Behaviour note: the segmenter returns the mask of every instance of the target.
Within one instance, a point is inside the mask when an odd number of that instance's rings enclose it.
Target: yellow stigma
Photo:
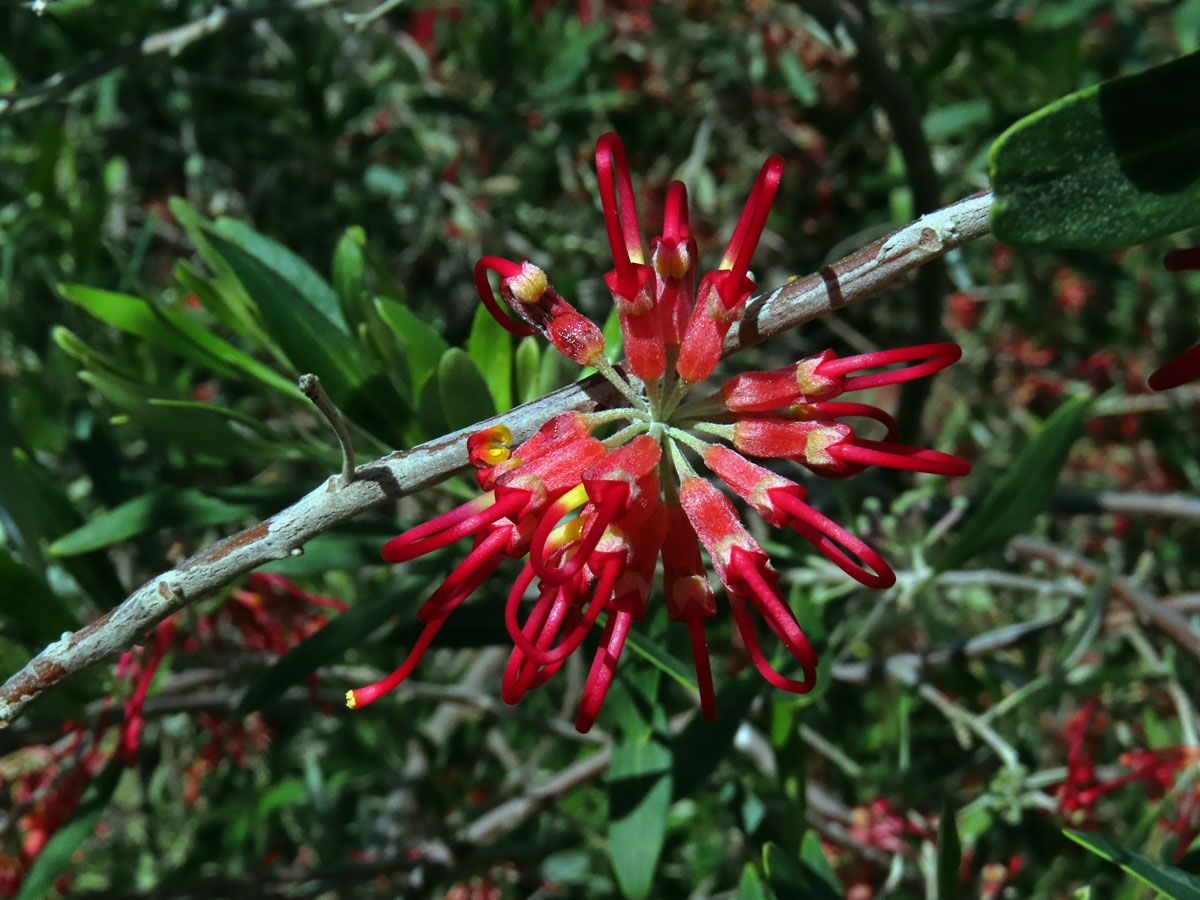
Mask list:
[[[485,447],[480,454],[482,460],[489,466],[494,466],[507,460],[511,455],[508,447],[494,444],[485,445]]]
[[[355,709],[357,705],[353,689],[346,692],[346,704],[348,708]]]
[[[505,279],[505,284],[511,291],[513,296],[523,304],[532,305],[539,302],[549,286],[548,280],[544,271],[534,264],[528,261],[523,261],[520,273]]]

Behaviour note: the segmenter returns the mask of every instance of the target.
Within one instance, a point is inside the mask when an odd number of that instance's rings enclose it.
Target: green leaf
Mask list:
[[[306,305],[324,317],[329,325],[348,337],[350,330],[340,308],[337,295],[328,282],[300,257],[280,244],[260,234],[241,221],[229,218],[221,218],[215,223],[214,230],[276,274],[301,297]],[[250,295],[256,302],[259,296],[250,290]]]
[[[685,797],[700,788],[728,753],[737,732],[745,718],[753,701],[760,693],[764,682],[760,679],[738,678],[717,693],[716,703],[719,714],[716,722],[709,722],[697,715],[688,724],[671,742],[675,761],[673,774],[675,800]]]
[[[50,545],[48,553],[58,556],[69,556],[100,549],[150,531],[176,527],[220,524],[254,514],[254,505],[230,503],[207,495],[196,488],[160,488],[125,502],[59,538]]]
[[[302,451],[291,443],[268,440],[248,429],[232,427],[230,417],[239,415],[216,405],[178,401],[187,408],[178,408],[169,401],[162,401],[150,396],[148,387],[100,372],[84,371],[77,374],[80,379],[93,387],[107,400],[123,411],[121,420],[192,453],[220,459],[294,458]]]
[[[359,342],[347,332],[331,288],[322,281],[318,287],[312,283],[312,278],[320,279],[305,265],[293,266],[289,276],[274,269],[242,247],[210,232],[209,241],[229,263],[248,292],[254,298],[267,330],[297,369],[318,374],[332,401],[351,419],[387,441],[399,442],[409,407],[379,368],[366,357]]]
[[[763,864],[768,883],[779,900],[841,900],[841,890],[827,880],[824,875],[807,862],[790,857],[776,843],[767,843],[763,851]]]
[[[825,854],[820,837],[813,830],[807,830],[804,835],[801,845],[801,861],[806,866],[827,885],[836,892],[840,891],[840,883]]]
[[[996,546],[1028,527],[1046,505],[1073,443],[1080,434],[1090,406],[1090,398],[1078,397],[1069,400],[1050,416],[997,480],[979,508],[967,519],[950,544],[935,561],[935,570],[942,571],[954,568],[980,553]]]
[[[15,70],[6,56],[0,53],[0,93],[8,93],[15,89],[18,81],[17,75]]]
[[[393,331],[405,348],[410,368],[411,380],[414,396],[418,396],[427,379],[437,368],[439,362],[450,347],[437,331],[416,316],[400,301],[391,297],[377,297],[374,304],[382,319]]]
[[[50,838],[34,860],[29,872],[16,895],[16,900],[39,900],[51,891],[57,878],[66,871],[80,846],[94,831],[110,800],[125,766],[113,760],[94,780],[71,819]]]
[[[363,319],[366,293],[365,274],[365,260],[363,249],[365,242],[365,232],[361,227],[356,226],[346,229],[335,248],[332,263],[332,274],[333,286],[345,319],[352,322]]]
[[[943,803],[940,818],[937,851],[937,900],[956,900],[960,895],[958,874],[961,862],[961,847],[956,823],[955,810],[947,797]]]
[[[1138,74],[1109,81],[1063,98],[1019,121],[999,138],[990,152],[990,170],[995,199],[991,215],[992,231],[999,240],[1012,244],[1107,250],[1129,246],[1200,223],[1200,103],[1194,102],[1196,87],[1200,82],[1200,53],[1194,53]]]
[[[0,548],[0,584],[4,584],[5,600],[0,606],[0,613],[10,625],[5,631],[13,635],[46,642],[57,639],[63,631],[79,628],[79,621],[62,600],[37,573],[5,549]]]
[[[515,365],[517,392],[517,399],[519,403],[527,403],[539,397],[540,381],[540,361],[541,349],[537,338],[530,336],[521,340],[517,347]]]
[[[760,877],[754,864],[748,863],[744,866],[738,886],[737,900],[770,900],[770,896]]]
[[[290,365],[282,351],[264,330],[256,310],[240,284],[232,275],[221,278],[210,278],[201,274],[185,260],[178,260],[173,270],[176,280],[183,290],[196,297],[207,312],[227,327],[268,352],[279,366],[286,368]]]
[[[458,429],[494,415],[496,410],[491,398],[486,380],[469,355],[459,348],[451,348],[440,360],[438,368],[438,386],[443,413],[451,429]]]
[[[239,280],[227,260],[214,248],[209,239],[211,223],[180,197],[172,197],[168,203],[171,213],[182,226],[206,265],[214,274],[214,278],[207,278],[182,259],[175,264],[174,273],[177,280],[184,289],[196,295],[208,311],[231,329],[271,352],[275,359],[282,364],[287,362],[286,358],[264,329],[256,306]]]
[[[609,773],[609,848],[613,869],[622,892],[630,900],[643,900],[651,895],[655,871],[663,844],[666,816],[672,793],[672,754],[666,747],[653,741],[642,744],[622,741],[614,746]]]
[[[512,391],[513,357],[510,335],[494,318],[483,305],[477,307],[466,349],[468,354],[478,367],[486,382],[497,411],[506,412],[513,407]]]
[[[777,58],[777,63],[788,89],[802,107],[811,107],[817,104],[819,97],[815,75],[803,67],[798,58],[790,53],[780,53]]]
[[[243,374],[294,399],[304,398],[296,384],[178,313],[163,309],[141,298],[75,284],[60,285],[59,291],[67,299],[81,306],[94,316],[115,327],[151,342],[184,358],[229,377],[237,378]]]
[[[652,638],[642,634],[636,634],[631,632],[625,641],[628,648],[646,660],[694,694],[698,693],[698,688],[693,680],[690,667]]]
[[[1154,861],[1146,857],[1113,844],[1095,834],[1084,833],[1064,828],[1064,834],[1094,853],[1111,862],[1172,900],[1200,900],[1200,878],[1177,868]]]

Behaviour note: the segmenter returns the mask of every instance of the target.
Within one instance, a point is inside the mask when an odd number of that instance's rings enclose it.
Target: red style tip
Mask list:
[[[746,278],[751,260],[761,236],[781,179],[784,163],[782,157],[776,155],[769,158],[761,168],[724,254],[720,268],[730,273],[717,282],[722,301],[728,310],[742,304],[755,285]]]
[[[445,620],[442,618],[429,623],[425,626],[411,652],[401,665],[390,675],[376,683],[346,692],[347,707],[351,709],[359,709],[368,705],[394,689],[409,676],[425,653]]]
[[[1171,251],[1164,257],[1163,264],[1166,269],[1170,271],[1193,270],[1200,270],[1200,246]]]
[[[666,241],[679,242],[685,242],[690,238],[689,225],[689,215],[687,189],[683,182],[677,180],[670,183],[665,201],[664,220],[662,239]]]
[[[872,465],[902,470],[955,477],[961,477],[970,473],[970,463],[960,458],[934,450],[911,447],[884,441],[872,441],[852,436],[826,448],[826,452],[841,462],[867,466]]]
[[[908,367],[847,378],[841,390],[847,392],[900,383],[931,375],[946,368],[961,358],[963,350],[954,342],[943,342],[875,352],[842,358],[832,358],[818,364],[816,371],[820,376],[831,378],[842,378],[852,373],[903,362],[924,361]]]
[[[884,559],[865,543],[842,527],[803,502],[802,495],[793,490],[778,488],[767,493],[777,511],[777,515],[806,539],[824,556],[861,584],[874,589],[887,589],[896,583],[896,576]]]
[[[530,325],[517,322],[501,310],[489,281],[488,272],[493,270],[503,278],[519,276],[521,272],[521,265],[496,256],[486,256],[478,260],[474,269],[474,276],[477,292],[486,309],[491,313],[495,320],[509,332],[518,337],[525,337],[538,333],[538,329]]]
[[[635,199],[628,162],[622,142],[614,132],[609,132],[599,138],[596,145],[595,158],[603,212],[620,293],[631,297],[637,292],[636,267],[644,262],[640,229],[638,224]]]
[[[1148,386],[1154,391],[1162,391],[1174,388],[1194,379],[1200,378],[1200,344],[1197,344],[1182,354],[1170,360],[1150,375],[1147,382]]]

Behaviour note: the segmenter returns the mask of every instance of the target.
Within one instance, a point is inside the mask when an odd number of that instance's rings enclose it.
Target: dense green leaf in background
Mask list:
[[[990,175],[996,198],[992,213],[992,228],[997,238],[1008,243],[1103,250],[1126,247],[1200,223],[1200,103],[1195,102],[1196,85],[1200,83],[1200,53],[1195,53],[1138,74],[1106,82],[1063,98],[1015,124],[995,143],[990,156]]]
[[[1200,900],[1200,877],[1175,867],[1154,861],[1142,855],[1118,846],[1095,834],[1064,829],[1066,836],[1113,863],[1136,878],[1159,891],[1169,900]]]
[[[979,508],[970,514],[956,533],[951,543],[935,560],[935,567],[942,571],[957,567],[981,552],[996,547],[1028,526],[1046,506],[1072,445],[1081,432],[1091,401],[1085,397],[1076,397],[1065,402],[1040,427],[992,486]]]

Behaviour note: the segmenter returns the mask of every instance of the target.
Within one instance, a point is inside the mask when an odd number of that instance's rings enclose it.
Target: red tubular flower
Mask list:
[[[720,358],[723,342],[733,322],[740,319],[746,301],[756,288],[754,282],[747,277],[750,260],[760,238],[782,174],[783,160],[778,156],[771,156],[762,167],[721,261],[719,269],[705,275],[701,282],[696,303],[685,333],[675,369],[683,381],[690,384],[705,380],[712,372]]]
[[[560,414],[515,449],[509,428],[494,425],[468,438],[465,449],[484,494],[393,539],[383,549],[384,560],[400,563],[470,537],[471,550],[417,611],[425,627],[399,668],[378,683],[347,693],[350,707],[365,706],[409,676],[445,620],[506,558],[527,559],[508,593],[503,619],[514,644],[502,678],[501,696],[511,704],[550,679],[603,619],[603,632],[587,676],[575,727],[590,729],[611,685],[631,627],[646,612],[660,556],[668,615],[688,628],[703,717],[715,717],[715,695],[704,624],[718,609],[701,552],[703,546],[726,593],[745,651],[765,679],[781,689],[804,694],[816,686],[818,657],[778,588],[779,576],[722,491],[696,473],[684,452],[690,452],[774,527],[791,528],[850,577],[871,588],[888,588],[897,577],[877,552],[808,504],[804,487],[741,455],[792,459],[827,477],[843,477],[872,464],[939,474],[966,474],[967,463],[945,454],[900,444],[896,420],[873,405],[836,399],[839,395],[933,375],[961,356],[956,344],[937,343],[839,358],[831,349],[781,369],[735,376],[706,398],[684,403],[690,387],[710,374],[720,357],[724,338],[755,288],[748,269],[779,185],[783,160],[774,156],[762,167],[718,268],[697,281],[697,246],[690,232],[686,188],[677,181],[667,186],[663,233],[650,239],[651,263],[646,263],[627,158],[618,137],[610,133],[599,140],[595,155],[605,227],[615,266],[605,277],[621,321],[631,380],[608,364],[598,330],[552,289],[544,272],[532,264],[485,256],[475,267],[476,286],[486,307],[515,335],[541,331],[565,356],[594,367],[616,387],[628,405],[596,412]],[[777,671],[760,645],[756,613],[797,664],[794,673]],[[872,440],[861,436],[843,419],[862,419],[883,433]],[[501,309],[488,278],[491,270],[501,275],[499,294],[521,325]]]
[[[1197,344],[1165,363],[1149,376],[1147,383],[1152,390],[1161,391],[1170,389],[1200,377],[1200,344]],[[1200,270],[1200,246],[1170,252],[1164,259],[1164,267],[1171,271],[1188,270]]]

